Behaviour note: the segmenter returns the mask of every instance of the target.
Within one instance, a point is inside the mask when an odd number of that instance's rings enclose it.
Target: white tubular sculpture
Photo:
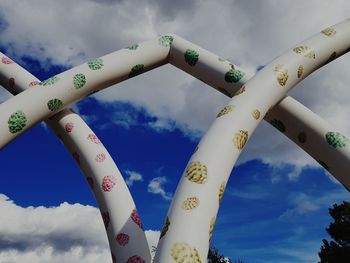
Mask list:
[[[69,109],[65,109],[45,121],[48,125],[65,146],[75,160],[82,171],[97,201],[107,233],[113,262],[126,262],[134,259],[143,260],[150,263],[151,257],[142,223],[130,193],[120,172],[106,149],[94,133],[80,117]],[[41,83],[38,79],[7,57],[0,53],[2,63],[0,63],[0,85],[4,86],[11,93],[16,94],[21,92],[30,87],[33,87]]]
[[[229,175],[236,160],[252,133],[263,118],[296,143],[333,174],[342,183],[350,189],[350,178],[345,176],[350,169],[350,142],[318,116],[290,97],[286,97],[287,92],[304,78],[320,67],[345,53],[350,46],[350,21],[346,20],[297,45],[290,51],[274,60],[252,78],[240,68],[193,44],[175,35],[167,35],[151,41],[144,42],[93,60],[41,82],[18,66],[11,69],[9,65],[14,65],[10,59],[3,57],[0,67],[0,83],[15,95],[30,86],[32,87],[0,105],[0,148],[37,123],[51,116],[49,124],[78,162],[93,190],[104,218],[105,223],[111,220],[107,230],[114,261],[132,263],[150,263],[150,256],[141,223],[134,204],[126,185],[112,159],[94,134],[79,116],[68,110],[59,111],[87,95],[162,65],[168,62],[201,80],[233,99],[218,113],[217,118],[199,144],[186,169],[178,186],[165,222],[156,254],[155,263],[206,262],[208,248],[219,206]]]
[[[171,262],[205,262],[209,244],[216,218],[222,193],[234,165],[237,159],[249,138],[259,123],[260,119],[255,118],[253,112],[258,111],[263,117],[268,110],[285,97],[288,91],[299,82],[298,71],[302,66],[305,77],[326,63],[334,52],[339,55],[345,54],[350,45],[350,21],[346,21],[325,30],[313,37],[301,43],[288,52],[274,60],[245,84],[245,92],[233,98],[228,105],[224,107],[206,134],[199,143],[198,148],[191,158],[178,186],[166,219],[167,232],[160,240],[155,260],[156,263]],[[343,147],[348,144],[348,140],[335,134],[326,133],[324,137],[331,137],[332,147]]]
[[[310,110],[294,99],[290,97],[285,97],[265,115],[264,119],[298,145],[317,161],[348,189],[350,189],[350,177],[346,178],[346,171],[350,171],[350,148],[338,147],[332,147],[334,137],[343,138],[343,136],[324,120]],[[174,39],[171,49],[170,48],[169,62],[180,69],[218,90],[227,96],[231,97],[239,95],[245,91],[244,83],[252,77],[237,66],[198,46],[177,36],[173,35]],[[300,65],[295,73],[300,81],[306,77],[305,72],[304,65]],[[187,62],[183,54],[187,54],[186,53],[198,58],[195,64]],[[333,51],[326,62],[329,63],[340,55]],[[259,119],[263,116],[260,111],[256,110],[251,113],[254,118]],[[331,132],[326,138],[327,132]],[[224,112],[219,113],[219,115],[223,114]]]

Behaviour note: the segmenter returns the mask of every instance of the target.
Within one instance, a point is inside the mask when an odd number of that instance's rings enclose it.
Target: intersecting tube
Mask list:
[[[69,109],[65,109],[46,121],[47,124],[60,139],[76,161],[83,173],[97,201],[107,233],[113,262],[127,262],[127,260],[138,259],[148,263],[152,260],[141,220],[136,210],[134,202],[121,174],[108,152],[94,133],[80,117]],[[1,62],[0,65],[0,84],[13,94],[17,94],[30,87],[35,88],[40,82],[38,79],[7,57],[0,53]]]
[[[334,137],[345,138],[329,124],[323,119],[303,105],[291,97],[286,97],[268,111],[268,114],[263,118],[307,152],[336,178],[340,182],[348,189],[350,189],[350,177],[346,176],[350,168],[350,148],[346,147],[332,147]],[[237,96],[245,92],[245,84],[252,76],[243,69],[192,43],[176,35],[172,34],[174,40],[171,47],[169,58],[169,63],[202,81],[226,95],[230,97]],[[304,65],[300,64],[297,71],[295,73],[300,81],[306,77],[305,72]],[[254,118],[259,119],[263,117],[259,110],[255,110],[250,113]],[[333,51],[329,56],[326,62],[329,63],[340,55]],[[324,33],[332,34],[333,33],[329,30]]]
[[[175,35],[170,34],[151,41],[132,45],[127,48],[105,56],[99,59],[92,60],[85,64],[53,77],[43,82],[39,86],[35,81],[31,84],[37,88],[29,94],[18,96],[0,106],[0,121],[7,123],[13,115],[23,114],[24,120],[16,131],[8,132],[6,124],[0,125],[0,129],[6,130],[0,138],[0,146],[5,145],[32,125],[57,111],[57,109],[79,99],[88,93],[102,89],[111,84],[119,82],[126,78],[131,77],[168,62],[201,80],[228,96],[239,95],[245,91],[244,83],[252,77],[237,66],[217,56],[206,50]],[[289,97],[289,103],[285,103],[283,99],[269,115],[270,123],[295,142],[296,136],[288,131],[298,124],[305,123],[305,127],[301,126],[298,138],[302,140],[306,129],[310,131],[309,138],[314,138],[306,144],[302,142],[298,145],[304,149],[334,175],[338,180],[347,185],[342,178],[344,177],[344,170],[349,170],[350,163],[346,162],[341,166],[337,164],[338,155],[341,155],[340,159],[349,159],[350,154],[342,149],[330,147],[334,136],[343,136],[338,132],[333,130],[325,141],[324,134],[317,131],[327,129],[328,125],[324,121],[310,128],[308,122],[303,122],[300,114],[306,114],[310,115],[310,111]],[[301,80],[306,76],[303,64],[298,66],[297,77]],[[12,78],[5,80],[12,91],[17,91]],[[340,55],[333,51],[329,56],[328,62]],[[263,115],[257,109],[253,115],[258,119]],[[318,151],[314,145],[322,145],[323,151]],[[278,112],[283,112],[278,118],[273,116]],[[43,105],[37,101],[47,101]],[[288,123],[283,120],[288,118]],[[71,72],[83,72],[75,74]],[[315,113],[315,119],[319,118]],[[117,68],[114,72],[112,67]],[[40,111],[40,116],[36,114]],[[279,110],[280,106],[283,110]]]
[[[97,91],[167,63],[170,46],[173,38],[169,36],[164,36],[157,39],[133,45],[129,47],[90,61],[81,65],[50,78],[42,82],[33,89],[29,89],[6,101],[0,105],[0,149],[35,124],[56,113],[66,106],[71,104],[93,92]],[[9,128],[8,122],[17,121],[16,115],[22,116],[21,121],[15,130]]]
[[[171,262],[205,262],[210,240],[218,210],[220,200],[229,176],[236,161],[247,141],[261,120],[254,117],[251,112],[258,110],[263,117],[268,110],[285,97],[288,91],[299,82],[298,73],[299,68],[303,65],[304,78],[326,63],[335,51],[338,56],[345,53],[350,45],[350,22],[348,20],[324,30],[320,33],[296,46],[290,51],[274,60],[245,84],[245,92],[233,98],[223,110],[201,141],[196,152],[192,156],[178,186],[166,219],[166,223],[159,243],[155,260],[156,263]],[[349,144],[347,139],[333,133],[326,134],[333,148],[348,148]]]

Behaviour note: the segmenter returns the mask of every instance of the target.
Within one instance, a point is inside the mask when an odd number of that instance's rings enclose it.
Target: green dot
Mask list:
[[[286,131],[286,127],[285,126],[280,120],[274,119],[271,122],[270,120],[271,126],[272,124],[275,128],[284,133]]]
[[[307,139],[307,136],[305,132],[300,132],[298,135],[298,141],[301,143],[305,143]]]
[[[8,124],[9,132],[12,133],[16,133],[22,130],[26,125],[27,119],[25,114],[23,111],[19,110],[20,111],[17,111],[12,114],[11,115],[8,120]]]
[[[79,89],[83,87],[86,83],[86,78],[84,74],[78,73],[80,74],[76,74],[73,78],[73,82],[75,89]]]
[[[135,65],[131,70],[129,74],[129,78],[131,78],[136,76],[140,74],[144,71],[144,65],[142,64],[137,64],[139,65]]]
[[[135,50],[140,46],[137,44],[133,44],[129,46],[128,45],[127,49],[131,50]]]
[[[172,44],[173,40],[173,37],[172,36],[164,35],[166,36],[161,36],[158,40],[159,45],[166,47],[168,47]]]
[[[325,136],[328,143],[330,145],[335,148],[339,148],[347,146],[349,143],[349,141],[345,136],[338,132],[327,132]]]
[[[196,51],[191,49],[187,49],[184,55],[186,63],[190,65],[191,66],[195,66],[196,62],[197,63],[199,56],[199,55]]]
[[[87,62],[88,66],[91,70],[98,70],[102,68],[104,66],[103,61],[101,58],[94,58],[96,59],[92,59]]]
[[[49,86],[54,84],[58,82],[59,80],[60,79],[56,76],[54,76],[50,78],[41,82],[41,83],[38,84],[44,86]]]
[[[227,72],[226,71],[225,77],[225,81],[230,83],[234,82],[235,83],[239,81],[244,76],[244,72],[240,71],[241,70],[232,69]]]
[[[49,110],[51,111],[55,111],[59,109],[63,106],[63,102],[61,100],[57,99],[53,99],[49,101],[48,101],[47,105]]]

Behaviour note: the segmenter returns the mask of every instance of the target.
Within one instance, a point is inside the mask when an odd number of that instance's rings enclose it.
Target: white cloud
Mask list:
[[[164,176],[160,177],[156,177],[151,180],[148,185],[148,192],[161,195],[165,200],[171,200],[172,196],[171,193],[165,191],[163,185],[167,182],[167,178]]]
[[[336,203],[340,203],[344,200],[344,196],[345,190],[341,189],[336,191],[330,191],[327,195],[323,195],[316,197],[307,195],[307,194],[299,192],[289,194],[288,201],[288,205],[292,207],[287,209],[286,211],[281,214],[279,218],[283,220],[290,220],[303,215],[317,211],[321,209],[326,209],[329,205],[329,200],[336,200]]]
[[[54,263],[63,262],[81,263],[86,262],[110,262],[110,254],[104,227],[99,211],[95,207],[64,203],[57,207],[20,207],[3,195],[0,195],[0,262],[12,263],[21,262],[32,262],[45,263],[50,262]]]
[[[17,205],[6,196],[0,193],[0,262],[9,263],[25,262],[32,263],[63,263],[67,262],[72,263],[84,263],[111,262],[111,258],[106,234],[99,210],[96,208],[79,204],[73,204],[63,203],[57,207],[22,207]],[[146,233],[150,248],[157,245],[159,237],[159,231],[147,230]]]
[[[17,57],[26,55],[40,59],[44,66],[53,63],[69,65],[75,65],[84,61],[88,58],[99,56],[124,47],[131,43],[146,40],[168,32],[173,32],[221,56],[250,69],[266,63],[300,41],[328,26],[350,17],[350,3],[346,0],[336,0],[331,3],[314,0],[307,1],[301,0],[277,2],[273,0],[261,1],[234,1],[225,0],[218,3],[206,0],[184,1],[179,4],[150,0],[141,5],[136,0],[122,1],[88,1],[80,0],[72,1],[36,0],[35,4],[24,1],[3,0],[0,4],[1,14],[9,26],[0,32],[2,44],[8,46],[8,54]],[[150,115],[158,118],[148,125],[156,130],[172,130],[178,127],[188,136],[197,138],[207,130],[221,106],[227,103],[228,99],[205,85],[171,66],[166,66],[93,95],[102,103],[118,101],[129,102],[138,107],[143,107]],[[309,77],[290,94],[322,116],[345,134],[350,135],[350,123],[345,121],[350,114],[350,108],[348,102],[350,75],[346,73],[350,65],[349,56],[345,56]],[[258,158],[272,164],[287,162],[301,166],[309,164],[314,166],[318,165],[300,149],[268,125],[260,126],[240,158],[240,162]],[[134,121],[126,116],[122,116],[121,126]],[[216,13],[215,19],[206,19]],[[118,117],[113,120],[118,123]],[[322,13],[322,20],[318,19]]]
[[[125,174],[129,176],[128,177],[126,180],[126,184],[130,187],[132,186],[134,182],[139,182],[143,181],[143,176],[141,174],[134,171],[127,170],[126,169]]]

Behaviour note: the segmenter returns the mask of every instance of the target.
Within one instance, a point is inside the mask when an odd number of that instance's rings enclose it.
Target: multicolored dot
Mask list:
[[[129,74],[129,78],[135,77],[136,76],[142,73],[143,73],[144,69],[144,65],[142,64],[138,64],[134,66],[131,70]]]
[[[130,237],[128,237],[130,236],[124,233],[120,233],[116,236],[116,240],[118,244],[122,246],[126,246],[129,242]]]
[[[307,136],[305,132],[300,132],[298,135],[298,141],[301,143],[305,143],[307,139]]]
[[[239,70],[234,69],[230,69],[227,73],[226,71],[225,77],[225,81],[229,83],[235,83],[242,79],[244,75],[244,72],[243,72]]]
[[[169,47],[172,43],[174,39],[172,36],[164,35],[166,36],[161,36],[158,40],[159,45],[166,47]]]
[[[20,131],[26,126],[27,120],[25,113],[22,111],[20,110],[13,113],[12,113],[8,120],[8,124],[9,132],[14,134]]]
[[[103,60],[100,58],[94,58],[96,59],[92,59],[87,62],[88,67],[92,70],[97,70],[101,69],[104,65]]]
[[[274,119],[270,121],[270,124],[274,126],[275,128],[284,133],[286,131],[286,127],[285,126],[282,122],[282,121],[275,119]]]
[[[101,213],[104,224],[106,229],[108,228],[110,222],[110,218],[109,213],[110,212],[106,211]]]
[[[52,99],[47,102],[47,106],[50,111],[56,111],[60,109],[63,105],[63,103],[60,99],[54,98],[56,99]]]
[[[45,80],[38,84],[44,86],[49,86],[53,85],[59,81],[59,78],[56,76],[54,76]]]
[[[197,53],[196,51],[191,49],[187,49],[184,55],[184,56],[186,63],[190,65],[191,66],[195,66],[198,61],[199,57],[198,51]]]
[[[111,192],[114,187],[115,187],[117,179],[113,176],[104,176],[104,178],[103,178],[101,186],[103,191],[106,192]]]
[[[76,74],[73,78],[73,84],[75,88],[75,89],[79,89],[83,87],[86,83],[86,78],[84,74],[78,73],[80,74]]]
[[[330,145],[335,148],[339,148],[346,147],[349,143],[349,141],[345,136],[338,132],[327,132],[325,136],[328,143]]]
[[[137,44],[133,44],[129,46],[128,45],[127,49],[131,50],[135,50],[140,46]]]
[[[160,235],[160,239],[165,236],[168,230],[169,230],[170,222],[168,217],[166,217],[162,230]]]
[[[248,140],[248,131],[244,130],[241,130],[237,133],[235,133],[233,140],[235,146],[238,150],[242,150],[243,149],[245,145]]]
[[[144,230],[143,223],[142,225],[141,219],[139,215],[137,210],[135,209],[134,208],[130,216],[130,217],[135,224],[139,226],[142,230]]]

